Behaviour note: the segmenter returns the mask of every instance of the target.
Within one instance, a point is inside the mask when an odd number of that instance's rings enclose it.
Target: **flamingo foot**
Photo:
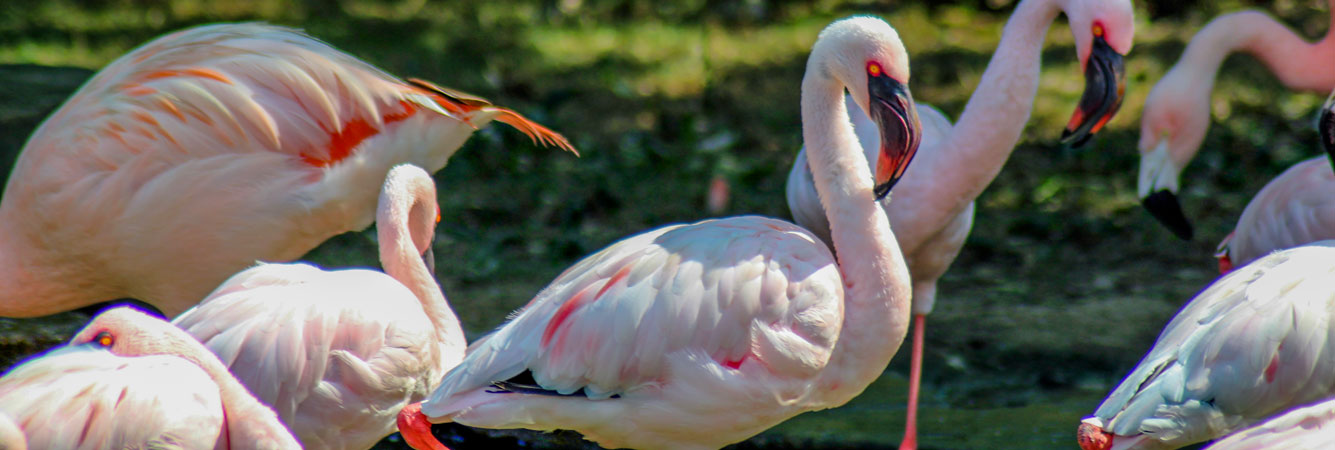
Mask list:
[[[924,341],[925,314],[914,314],[913,337],[910,366],[909,393],[905,436],[897,449],[901,450],[917,450],[917,439],[916,426]]]
[[[411,447],[417,450],[450,450],[439,442],[431,432],[431,422],[421,411],[421,403],[410,403],[401,410],[397,418],[398,429],[405,442]]]

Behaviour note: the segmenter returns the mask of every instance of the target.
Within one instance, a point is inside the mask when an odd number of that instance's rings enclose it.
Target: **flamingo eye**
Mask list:
[[[867,72],[870,77],[878,77],[882,74],[883,70],[880,64],[876,62],[869,62],[867,66]]]
[[[1104,28],[1101,23],[1095,23],[1092,28],[1092,32],[1093,36],[1098,37],[1103,37],[1105,33]]]
[[[103,347],[107,348],[111,347],[114,342],[114,339],[111,333],[107,331],[102,331],[95,337],[94,342]]]

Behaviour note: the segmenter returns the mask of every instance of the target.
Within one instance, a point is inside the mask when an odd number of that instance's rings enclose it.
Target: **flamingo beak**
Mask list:
[[[1170,190],[1164,189],[1157,191],[1142,199],[1142,205],[1153,217],[1170,230],[1180,239],[1186,241],[1192,240],[1194,234],[1192,224],[1185,216],[1177,196]]]
[[[1113,50],[1102,36],[1096,36],[1085,70],[1086,87],[1075,111],[1062,134],[1060,142],[1073,148],[1080,148],[1113,117],[1120,107],[1124,96],[1125,86],[1125,72],[1122,55]]]
[[[433,246],[429,246],[426,250],[422,255],[423,261],[428,269],[429,273],[434,277],[436,274],[436,262],[435,262]]]
[[[901,177],[914,156],[921,141],[922,129],[910,91],[905,85],[885,74],[868,77],[868,91],[870,95],[869,109],[870,115],[880,132],[880,150],[875,169],[875,182],[874,193],[877,200],[884,198]]]
[[[1168,148],[1168,139],[1163,139],[1150,151],[1141,155],[1137,190],[1144,207],[1154,218],[1171,231],[1180,239],[1190,241],[1193,237],[1193,226],[1185,215],[1176,194],[1181,170],[1172,160]]]
[[[1334,168],[1335,166],[1335,111],[1331,111],[1335,106],[1335,92],[1332,92],[1331,96],[1326,100],[1319,118],[1318,127],[1322,147],[1326,152]]]

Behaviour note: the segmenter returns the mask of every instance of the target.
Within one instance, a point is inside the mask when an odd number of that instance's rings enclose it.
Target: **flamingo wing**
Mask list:
[[[1331,343],[1331,314],[1335,291],[1329,287],[1335,276],[1335,240],[1278,252],[1224,276],[1190,301],[1163,331],[1151,351],[1094,413],[1108,431],[1121,436],[1143,435],[1159,441],[1183,445],[1217,437],[1283,409],[1319,399],[1332,392],[1331,374],[1335,374],[1335,347]]]
[[[1260,424],[1233,434],[1206,447],[1207,450],[1252,450],[1287,449],[1315,450],[1329,447],[1335,438],[1335,401],[1328,400],[1323,402],[1293,410],[1274,417]]]
[[[1326,239],[1335,239],[1335,199],[1329,194],[1335,191],[1335,174],[1327,157],[1321,156],[1295,164],[1270,182],[1251,200],[1240,217],[1232,236],[1221,248],[1235,265],[1242,265],[1272,252]]]
[[[256,397],[273,408],[307,448],[352,448],[362,441],[368,446],[393,431],[395,413],[409,402],[423,398],[444,370],[437,348],[422,343],[436,341],[434,330],[413,292],[384,273],[367,270],[324,271],[308,264],[262,264],[235,275],[197,306],[179,316],[172,322],[203,342]]]
[[[121,357],[104,350],[84,345],[63,347],[20,365],[0,379],[0,411],[12,417],[26,435],[30,448],[96,449],[107,448],[213,448],[223,428],[224,416],[219,388],[202,369],[185,359],[172,356]]]
[[[460,366],[448,374],[422,410],[433,416],[448,415],[450,395],[508,380],[529,371],[538,388],[555,394],[607,398],[667,382],[666,363],[671,356],[685,352],[710,358],[721,367],[737,369],[754,362],[779,375],[812,376],[826,364],[841,324],[843,287],[831,254],[808,232],[783,221],[751,216],[730,218],[662,228],[625,239],[587,258],[568,269],[495,333],[472,345]]]

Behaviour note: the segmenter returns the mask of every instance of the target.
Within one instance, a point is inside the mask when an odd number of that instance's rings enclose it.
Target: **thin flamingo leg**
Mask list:
[[[397,420],[398,429],[405,442],[411,447],[417,450],[450,450],[437,440],[431,432],[431,422],[421,411],[421,403],[412,403],[403,408],[399,414]]]
[[[917,450],[917,436],[916,429],[919,393],[923,353],[924,337],[925,315],[914,315],[912,350],[910,366],[909,395],[907,409],[906,432],[898,450]]]

